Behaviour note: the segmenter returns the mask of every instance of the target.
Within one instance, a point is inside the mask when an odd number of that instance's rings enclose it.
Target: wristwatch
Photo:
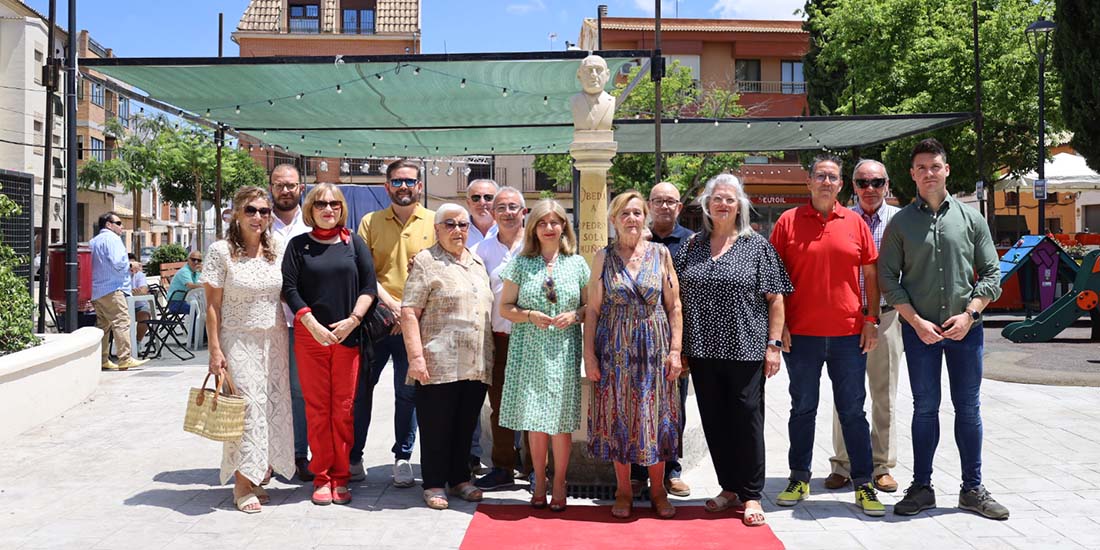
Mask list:
[[[783,348],[783,344],[782,340],[781,340],[775,339],[777,340],[768,340],[766,345],[781,349]]]
[[[975,322],[980,320],[982,316],[982,312],[972,309],[967,308],[966,311],[970,316],[973,322]]]

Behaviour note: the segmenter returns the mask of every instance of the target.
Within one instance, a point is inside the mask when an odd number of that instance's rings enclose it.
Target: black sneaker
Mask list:
[[[307,458],[303,457],[298,457],[295,459],[296,467],[296,475],[301,482],[310,482],[314,480],[315,476],[309,469],[309,462]]]
[[[478,479],[474,482],[474,486],[484,491],[494,490],[513,487],[514,483],[514,478],[510,471],[494,467],[489,473]]]
[[[925,510],[936,508],[935,495],[934,491],[930,485],[921,485],[914,482],[905,491],[905,495],[903,499],[894,505],[894,513],[903,516],[915,515]]]
[[[1008,519],[1010,514],[1006,507],[998,503],[981,484],[973,489],[960,491],[958,508],[974,512],[991,519],[1002,520]]]

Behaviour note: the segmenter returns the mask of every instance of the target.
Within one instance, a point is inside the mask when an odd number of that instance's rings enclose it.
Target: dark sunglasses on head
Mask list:
[[[313,209],[323,210],[327,207],[331,207],[332,210],[336,211],[341,210],[343,205],[340,201],[326,201],[318,200],[313,202]]]
[[[887,178],[875,178],[865,179],[859,178],[861,179],[855,179],[854,182],[859,188],[864,189],[869,187],[880,188],[884,186],[887,182]]]
[[[411,188],[415,186],[418,182],[418,180],[413,178],[403,178],[401,179],[391,179],[389,183],[393,187],[399,188],[403,186]]]
[[[557,298],[556,289],[554,281],[551,277],[547,277],[543,284],[543,290],[545,291],[547,300],[553,304],[557,304]]]
[[[469,196],[470,200],[476,203],[482,201],[489,203],[494,200],[494,194],[486,194],[480,195],[474,194]]]
[[[271,214],[272,209],[268,207],[257,208],[251,205],[246,205],[243,210],[246,215],[251,216],[258,214],[265,217]]]
[[[456,227],[460,230],[467,230],[471,224],[468,222],[463,222],[452,220],[446,220],[440,223],[448,230],[454,230]]]

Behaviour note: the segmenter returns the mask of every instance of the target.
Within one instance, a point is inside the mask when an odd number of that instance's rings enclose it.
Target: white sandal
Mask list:
[[[432,509],[439,510],[447,509],[449,505],[445,492],[441,489],[425,489],[423,492],[423,498],[427,506]]]
[[[262,508],[261,504],[257,496],[250,492],[235,499],[235,504],[237,509],[247,514],[252,514],[259,513]],[[253,505],[257,506],[254,508],[248,508]]]

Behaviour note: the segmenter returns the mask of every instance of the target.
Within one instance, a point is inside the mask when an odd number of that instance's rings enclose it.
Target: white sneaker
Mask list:
[[[361,462],[357,464],[350,464],[349,473],[349,481],[357,482],[365,480],[365,471],[364,464]]]
[[[393,486],[400,488],[407,488],[414,486],[414,478],[412,465],[407,459],[399,459],[394,463],[393,472]]]

